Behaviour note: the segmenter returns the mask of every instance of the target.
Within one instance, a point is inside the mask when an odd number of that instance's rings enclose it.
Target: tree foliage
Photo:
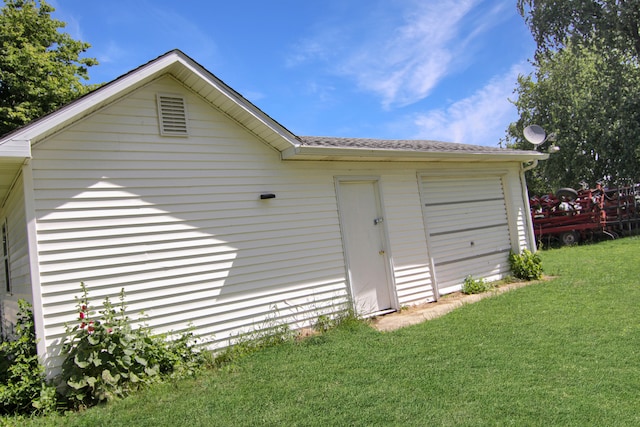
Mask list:
[[[579,42],[595,46],[602,54],[607,53],[611,49],[616,49],[636,57],[640,57],[640,33],[639,29],[640,13],[640,3],[636,0],[518,0],[517,5],[520,12],[525,19],[533,35],[538,47],[539,52],[564,48],[569,40],[575,44]]]
[[[56,109],[87,92],[90,88],[81,82],[88,79],[88,67],[98,64],[94,58],[79,58],[91,46],[85,42],[74,40],[69,34],[58,31],[66,25],[50,16],[54,9],[43,0],[4,0],[4,5],[0,10],[0,135],[4,134]]]
[[[520,76],[516,90],[518,98],[514,103],[519,111],[519,120],[511,124],[507,132],[507,144],[512,147],[531,149],[531,145],[523,139],[523,129],[530,124],[539,124],[549,132],[557,134],[555,144],[561,149],[529,173],[530,192],[540,194],[563,187],[578,187],[583,180],[592,186],[599,180],[615,186],[629,180],[638,181],[640,177],[640,71],[634,33],[628,20],[637,3],[618,1],[567,0],[559,1],[519,0],[518,4],[538,44],[538,49],[533,60],[534,72],[526,76]],[[537,149],[546,150],[552,143],[548,142]]]

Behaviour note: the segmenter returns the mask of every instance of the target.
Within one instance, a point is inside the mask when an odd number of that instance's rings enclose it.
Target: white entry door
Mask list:
[[[339,196],[341,225],[346,254],[347,266],[354,305],[358,315],[369,315],[391,309],[393,305],[391,296],[389,276],[387,269],[389,261],[385,245],[385,225],[378,190],[377,181],[339,181]]]

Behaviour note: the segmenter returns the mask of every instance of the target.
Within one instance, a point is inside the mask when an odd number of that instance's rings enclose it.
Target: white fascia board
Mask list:
[[[436,152],[370,149],[359,149],[324,147],[295,146],[282,152],[282,160],[332,160],[355,161],[460,161],[483,162],[517,161],[521,162],[530,161],[535,159],[542,160],[548,158],[548,154],[531,151],[499,152]]]
[[[228,99],[262,125],[281,138],[293,148],[297,142],[296,137],[292,133],[257,107],[210,72],[187,56],[180,53],[175,53],[180,57],[182,65],[195,75],[206,82],[218,92]],[[230,113],[225,111],[229,115],[239,122],[248,127],[248,123],[242,123],[244,122]]]
[[[22,163],[26,159],[31,158],[31,148],[30,141],[25,139],[20,139],[13,138],[0,141],[0,159],[13,162],[14,159],[18,163]]]
[[[26,139],[36,143],[43,138],[77,120],[120,97],[124,93],[142,85],[153,79],[175,62],[175,58],[170,56],[156,60],[146,65],[141,68],[121,77],[70,103],[56,111],[35,121],[12,134],[8,135],[12,138]],[[0,144],[4,143],[0,139]]]

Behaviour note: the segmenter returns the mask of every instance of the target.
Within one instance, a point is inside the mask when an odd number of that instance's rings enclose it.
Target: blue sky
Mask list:
[[[93,45],[86,55],[98,58],[100,65],[90,69],[91,83],[107,82],[172,49],[180,49],[297,135],[334,136],[391,139],[423,139],[496,146],[509,123],[517,119],[517,111],[510,102],[518,75],[530,72],[528,61],[533,55],[535,44],[513,0],[239,0],[232,1],[158,0],[49,0],[56,9],[54,17],[67,23],[66,32]]]

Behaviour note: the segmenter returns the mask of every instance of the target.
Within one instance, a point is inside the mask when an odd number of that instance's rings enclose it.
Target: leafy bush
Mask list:
[[[167,341],[165,336],[154,336],[148,327],[132,328],[128,318],[125,314],[124,289],[120,295],[120,308],[118,314],[107,296],[103,303],[103,308],[97,316],[90,306],[86,287],[82,284],[83,295],[78,301],[78,323],[71,327],[67,326],[67,337],[62,350],[66,355],[59,380],[60,384],[59,389],[70,405],[74,407],[90,406],[99,402],[123,396],[144,385],[159,381],[165,377],[180,377],[192,375],[203,365],[205,353],[196,351],[194,345],[195,340],[192,333],[185,333],[173,341]]]
[[[487,283],[484,279],[480,278],[481,279],[475,279],[471,276],[467,276],[464,281],[462,291],[465,294],[476,294],[485,292],[490,290],[494,287],[489,283]]]
[[[515,277],[525,280],[536,280],[541,278],[543,272],[542,261],[538,254],[535,254],[525,248],[521,254],[511,253],[509,259],[511,269]]]
[[[28,414],[36,412],[46,413],[56,409],[55,388],[46,384],[44,374],[44,368],[37,357],[35,331],[32,311],[29,303],[24,300],[19,300],[19,309],[14,334],[14,339],[6,340],[4,336],[0,346],[0,403],[1,401],[0,413],[7,414]]]

